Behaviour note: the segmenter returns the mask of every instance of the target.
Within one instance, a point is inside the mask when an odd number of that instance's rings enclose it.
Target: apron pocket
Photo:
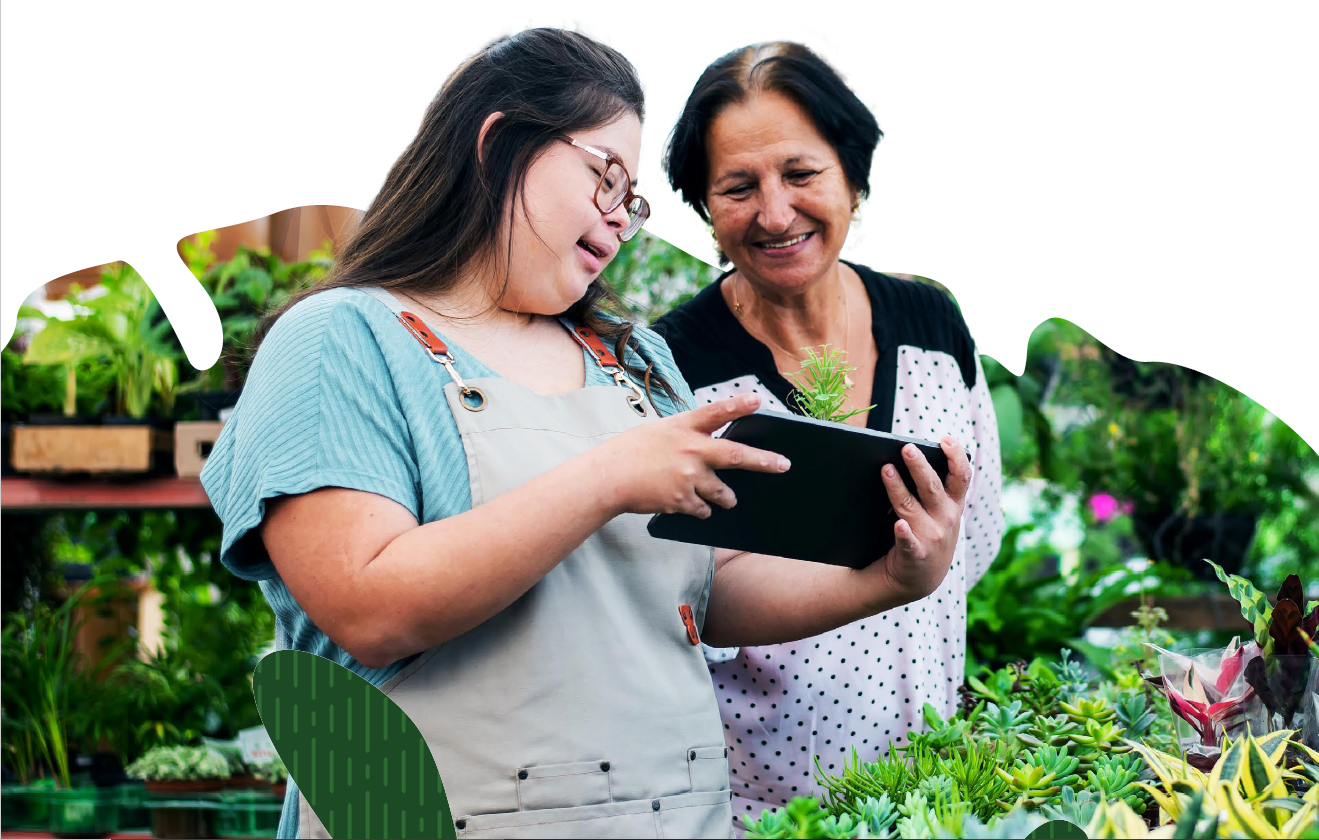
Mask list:
[[[572,838],[593,837],[648,838],[732,838],[731,791],[708,791],[640,800],[634,800],[579,807],[500,813],[464,817],[456,820],[457,838]]]
[[[524,810],[557,809],[610,803],[612,799],[608,761],[602,760],[533,766],[520,769],[516,772],[519,809]]]
[[[730,790],[729,770],[726,758],[727,748],[722,744],[718,746],[698,747],[690,748],[687,752],[687,763],[689,774],[690,787],[693,792]]]

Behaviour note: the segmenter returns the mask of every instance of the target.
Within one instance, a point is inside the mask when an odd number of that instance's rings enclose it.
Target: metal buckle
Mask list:
[[[647,415],[645,392],[629,378],[622,369],[615,369],[612,375],[618,385],[630,389],[632,393],[627,395],[626,399],[629,405],[638,415],[643,417]]]
[[[460,403],[465,409],[474,412],[483,410],[489,401],[481,389],[469,386],[464,381],[457,371],[453,364],[454,358],[450,355],[437,353],[432,351],[431,355],[432,359],[444,367],[460,390],[461,394]],[[467,397],[476,396],[478,402],[474,405],[467,402]]]

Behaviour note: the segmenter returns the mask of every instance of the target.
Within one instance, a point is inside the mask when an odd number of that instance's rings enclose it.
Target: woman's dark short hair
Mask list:
[[[775,92],[788,97],[809,114],[816,128],[837,153],[849,184],[863,196],[869,193],[869,173],[874,150],[883,135],[873,115],[827,63],[803,44],[780,41],[747,46],[728,53],[708,66],[697,81],[670,136],[665,153],[664,165],[670,184],[705,221],[709,221],[706,198],[709,176],[706,143],[709,127],[726,106],[743,101],[752,93]]]

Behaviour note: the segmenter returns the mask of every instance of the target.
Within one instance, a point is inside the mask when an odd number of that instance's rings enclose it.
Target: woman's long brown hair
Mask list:
[[[253,345],[257,345],[282,314],[307,296],[334,288],[376,286],[405,293],[434,294],[452,289],[471,265],[493,264],[502,233],[510,249],[514,201],[524,199],[525,174],[540,152],[562,134],[602,127],[629,113],[644,118],[644,98],[634,66],[618,52],[579,33],[555,29],[531,29],[497,40],[461,65],[446,81],[426,111],[419,132],[391,168],[382,187],[338,255],[334,268],[324,280],[296,295],[261,322]],[[615,344],[615,354],[647,388],[657,387],[675,404],[681,403],[670,383],[643,358],[619,298],[598,278],[564,315]],[[490,126],[478,159],[477,140],[484,121],[494,111],[505,115]],[[506,205],[509,211],[503,227],[500,218]]]

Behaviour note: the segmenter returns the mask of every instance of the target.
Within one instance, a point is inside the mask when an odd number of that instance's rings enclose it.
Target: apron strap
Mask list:
[[[463,397],[458,401],[469,411],[480,411],[487,405],[487,398],[482,390],[466,384],[454,366],[454,359],[447,345],[438,335],[431,331],[420,317],[404,309],[401,301],[386,289],[375,287],[366,287],[362,290],[378,300],[393,312],[399,321],[429,354],[432,360],[444,366],[451,378],[458,387]]]
[[[560,322],[586,350],[604,372],[612,377],[619,386],[630,389],[632,393],[627,398],[630,406],[639,414],[644,416],[646,412],[645,403],[646,396],[644,391],[627,376],[626,370],[614,354],[593,330],[583,325],[574,325],[564,318],[559,318]]]
[[[378,287],[362,287],[362,291],[377,299],[394,313],[399,321],[422,346],[433,360],[443,365],[464,396],[460,401],[468,410],[479,411],[486,406],[486,397],[480,389],[466,384],[454,366],[454,359],[446,343],[439,336],[429,329],[419,316],[406,310],[400,300],[388,290]],[[632,391],[627,397],[628,403],[636,413],[643,416],[647,413],[645,392],[628,377],[625,369],[604,342],[589,327],[573,324],[565,318],[558,318],[560,322],[606,374],[610,375],[618,385]]]

